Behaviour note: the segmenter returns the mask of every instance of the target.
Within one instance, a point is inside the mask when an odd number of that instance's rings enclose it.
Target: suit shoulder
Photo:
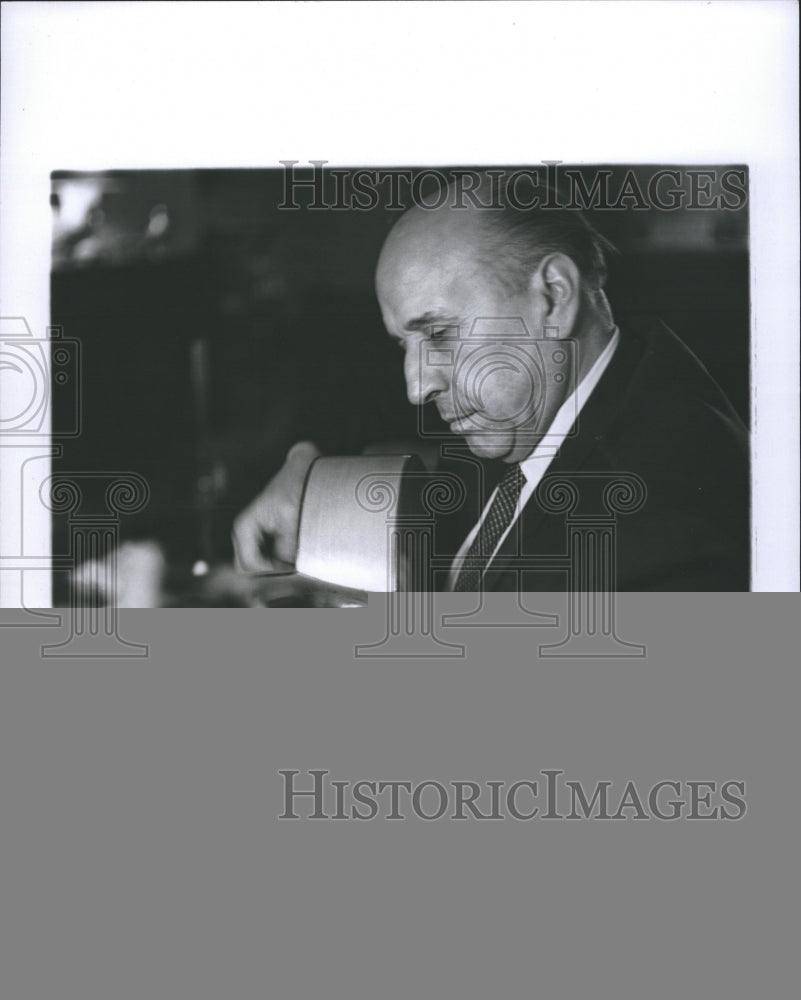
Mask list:
[[[718,451],[722,449],[728,460],[748,461],[748,434],[747,429],[720,387],[693,352],[663,324],[657,323],[622,334],[636,339],[636,359],[624,384],[618,386],[618,398],[615,416],[599,444],[609,452],[636,447],[649,451],[658,450],[664,458],[677,452],[685,453]]]

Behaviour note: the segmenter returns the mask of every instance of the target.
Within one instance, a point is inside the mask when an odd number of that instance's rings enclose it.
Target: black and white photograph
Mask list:
[[[345,168],[289,160],[265,170],[53,172],[51,320],[65,365],[55,364],[53,436],[63,444],[52,471],[55,491],[80,470],[82,509],[54,507],[54,553],[68,555],[77,518],[103,513],[106,469],[130,470],[146,484],[148,497],[140,510],[121,517],[116,552],[93,552],[54,577],[56,601],[67,603],[69,588],[125,606],[352,603],[372,592],[400,589],[475,591],[746,591],[750,567],[748,169],[743,165],[529,165]],[[115,560],[115,585],[102,559]]]

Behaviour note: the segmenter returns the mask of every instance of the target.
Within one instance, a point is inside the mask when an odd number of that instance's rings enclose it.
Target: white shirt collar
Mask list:
[[[540,479],[542,475],[542,461],[544,457],[552,458],[564,442],[583,407],[611,361],[620,340],[619,330],[615,325],[610,339],[590,370],[560,407],[548,429],[529,457],[520,463],[521,469],[527,480]]]

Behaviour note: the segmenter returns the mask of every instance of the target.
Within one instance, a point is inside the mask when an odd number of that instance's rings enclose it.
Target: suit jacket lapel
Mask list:
[[[621,329],[620,342],[611,361],[579,415],[576,422],[548,468],[546,476],[577,471],[585,464],[589,455],[602,444],[612,430],[616,418],[625,404],[625,397],[647,348],[646,342],[634,331]],[[522,539],[534,537],[546,514],[532,495],[517,522],[504,541],[496,557],[513,557],[518,554],[535,555],[530,551],[523,552]],[[509,570],[495,567],[492,562],[484,575],[484,590],[492,590],[501,575]]]

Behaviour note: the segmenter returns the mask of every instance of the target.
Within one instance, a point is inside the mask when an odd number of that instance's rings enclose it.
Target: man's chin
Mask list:
[[[514,446],[512,441],[502,436],[474,433],[476,434],[465,434],[464,439],[470,451],[479,458],[486,459],[509,460]]]

